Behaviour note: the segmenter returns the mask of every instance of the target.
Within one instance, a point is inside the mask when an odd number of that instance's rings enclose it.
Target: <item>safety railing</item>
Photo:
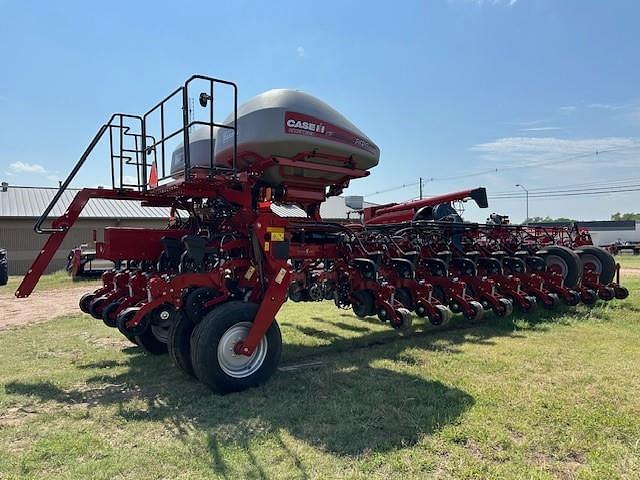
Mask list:
[[[159,161],[157,165],[159,182],[171,178],[171,170],[167,167],[167,163],[166,146],[167,142],[181,134],[184,154],[184,180],[190,180],[192,173],[192,165],[190,151],[190,134],[192,127],[199,125],[209,127],[208,157],[209,161],[208,169],[210,175],[223,171],[235,171],[237,160],[237,118],[238,90],[236,84],[228,81],[200,75],[193,75],[181,86],[176,89],[143,115],[143,137],[146,133],[150,122],[150,118],[155,114],[159,114],[159,137],[151,144],[145,146],[145,154],[160,150]],[[232,162],[230,167],[216,165],[214,159],[214,141],[216,127],[233,132]],[[215,85],[224,85],[232,89],[232,121],[228,124],[215,121]],[[191,98],[190,87],[197,81],[204,82],[207,87],[205,91],[201,91],[198,96],[198,103],[203,108],[207,108],[207,121],[192,119],[190,115],[192,109],[189,103]],[[182,118],[182,124],[179,128],[167,129],[167,105],[176,98],[181,100]],[[198,168],[208,168],[199,164]]]
[[[181,136],[184,156],[184,179],[188,182],[192,177],[192,165],[189,146],[190,140],[190,131],[195,125],[209,126],[209,167],[198,165],[198,169],[207,168],[210,176],[220,172],[235,172],[237,163],[237,117],[238,91],[236,83],[201,75],[193,75],[181,85],[142,116],[120,113],[113,114],[107,123],[102,125],[67,177],[62,183],[51,201],[36,222],[34,229],[37,233],[49,234],[64,231],[64,228],[46,228],[42,226],[51,213],[53,209],[101,140],[108,133],[111,168],[111,185],[114,190],[125,189],[133,189],[144,192],[153,187],[148,184],[151,167],[156,166],[158,183],[171,178],[172,172],[167,163],[166,145],[172,139]],[[213,144],[215,127],[233,132],[232,160],[231,166],[215,165]],[[232,121],[227,124],[215,121],[215,85],[223,85],[232,89]],[[198,99],[200,106],[207,109],[207,121],[191,118],[190,89],[195,82],[204,82],[208,88],[199,94]],[[181,125],[176,128],[169,128],[166,119],[168,104],[175,99],[179,100],[181,111]],[[147,134],[148,122],[157,111],[160,119],[158,136]]]

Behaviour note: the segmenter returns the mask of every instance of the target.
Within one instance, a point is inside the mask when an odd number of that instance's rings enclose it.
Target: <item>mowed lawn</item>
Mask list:
[[[402,335],[373,320],[363,321],[329,303],[286,304],[279,317],[285,345],[283,368],[262,388],[218,397],[173,367],[167,357],[147,356],[114,331],[82,313],[0,333],[0,478],[129,478],[133,479],[180,478],[403,478],[640,478],[640,278],[629,279],[631,298],[593,307],[501,319],[489,315],[481,325],[469,326],[456,322],[443,330],[428,328],[417,318],[413,335]]]
[[[624,268],[633,269],[640,269],[640,255],[632,255],[624,254],[622,255],[617,255],[615,258],[617,262],[621,265],[624,270]]]
[[[97,288],[102,285],[101,278],[79,278],[75,280],[63,269],[54,273],[42,276],[39,280],[34,290],[35,293],[43,291],[68,287],[86,285],[88,292]],[[10,276],[6,285],[1,287],[1,292],[7,295],[13,295],[16,290],[19,286],[23,279],[23,276],[14,275]]]

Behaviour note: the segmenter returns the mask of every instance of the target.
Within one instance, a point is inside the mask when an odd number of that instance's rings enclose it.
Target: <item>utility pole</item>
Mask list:
[[[419,179],[419,197],[421,201],[423,198],[423,179],[421,176]]]
[[[520,184],[517,184],[514,186],[522,188],[525,192],[526,204],[526,219],[525,219],[527,226],[529,222],[529,191],[524,186]]]

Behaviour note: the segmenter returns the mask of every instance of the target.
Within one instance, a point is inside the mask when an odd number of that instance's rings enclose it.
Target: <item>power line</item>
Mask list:
[[[640,145],[623,147],[615,147],[607,149],[581,153],[569,156],[559,160],[555,159],[551,160],[526,164],[514,164],[491,168],[478,172],[442,177],[426,177],[422,179],[424,183],[453,180],[476,177],[494,173],[498,174],[505,171],[523,168],[533,168],[546,166],[563,164],[578,159],[593,156],[597,157],[603,154],[628,150],[636,150],[640,149]],[[381,194],[404,189],[414,186],[420,186],[422,182],[411,182],[366,194],[363,196],[369,197]],[[574,186],[582,186],[580,183]],[[542,190],[540,189],[530,189],[533,190]],[[511,193],[509,192],[499,192],[502,193]],[[626,181],[632,180],[628,178]],[[588,184],[583,185],[588,187]]]
[[[530,198],[537,198],[541,199],[550,198],[561,198],[573,196],[586,196],[605,195],[609,195],[621,193],[636,192],[640,191],[640,186],[637,188],[628,188],[616,190],[594,191],[580,191],[574,192],[552,193],[548,193],[536,195],[530,195]],[[489,196],[488,198],[492,200],[498,200],[521,199],[526,197],[523,195],[515,195],[511,196],[496,196],[498,197]]]
[[[533,192],[530,190],[529,197],[542,196],[550,194],[575,193],[586,192],[604,191],[605,193],[619,189],[626,188],[635,188],[640,187],[640,184],[635,183],[631,184],[613,186],[584,188],[566,189],[552,188],[542,191]],[[515,191],[507,194],[494,194],[490,196],[493,198],[509,198],[514,197],[521,198],[523,194]]]
[[[542,192],[546,191],[550,189],[555,189],[579,187],[588,187],[592,186],[596,187],[600,185],[615,186],[614,184],[625,183],[631,182],[640,181],[640,177],[630,177],[632,178],[620,179],[602,180],[584,183],[561,185],[550,187],[545,187],[529,188],[529,192]],[[513,189],[511,190],[492,192],[493,195],[514,194],[520,191]]]
[[[569,156],[561,160],[554,159],[546,161],[526,164],[508,164],[500,167],[496,167],[478,172],[444,177],[430,177],[426,179],[428,182],[452,180],[486,175],[492,173],[500,173],[504,171],[522,168],[532,168],[550,165],[553,164],[562,164],[576,159],[589,157],[617,151],[632,150],[640,149],[640,145],[636,146],[624,147],[616,147],[604,150],[597,150],[590,152],[585,152]]]
[[[403,189],[413,186],[415,186],[419,185],[419,182],[414,182],[412,183],[404,184],[386,189],[377,191],[367,194],[363,196],[369,197],[380,194]]]

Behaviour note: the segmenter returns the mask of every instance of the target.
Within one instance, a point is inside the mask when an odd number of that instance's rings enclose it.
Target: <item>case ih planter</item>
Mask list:
[[[479,321],[488,310],[499,316],[509,316],[516,307],[527,313],[539,305],[549,308],[627,297],[628,292],[615,281],[618,268],[609,253],[592,246],[588,232],[566,229],[544,229],[510,225],[495,214],[486,225],[463,223],[450,202],[472,200],[486,208],[486,191],[480,188],[414,202],[364,209],[364,223],[348,226],[326,222],[319,217],[320,205],[328,196],[339,195],[351,180],[366,177],[379,160],[379,148],[346,118],[316,98],[297,91],[275,90],[261,94],[238,108],[236,84],[204,76],[193,76],[144,115],[114,114],[99,131],[35,226],[36,231],[50,236],[15,294],[20,297],[28,296],[87,202],[93,198],[141,201],[143,206],[167,207],[172,213],[167,229],[106,228],[103,242],[96,242],[96,258],[113,261],[118,267],[102,274],[103,287],[80,298],[80,308],[152,353],[168,352],[176,365],[218,392],[239,391],[265,382],[277,368],[283,343],[275,317],[288,296],[293,301],[332,300],[338,308],[351,308],[358,317],[375,315],[395,328],[406,329],[411,325],[411,310],[434,325],[445,325],[456,312],[470,321]],[[82,189],[63,214],[44,229],[48,214],[103,136],[110,141],[112,188]],[[232,93],[232,114],[223,122],[214,122],[214,98],[224,87]],[[171,102],[180,104],[182,122],[173,130],[166,121]],[[190,99],[196,87],[206,120],[194,120]],[[170,157],[165,152],[169,139],[183,140]]]

